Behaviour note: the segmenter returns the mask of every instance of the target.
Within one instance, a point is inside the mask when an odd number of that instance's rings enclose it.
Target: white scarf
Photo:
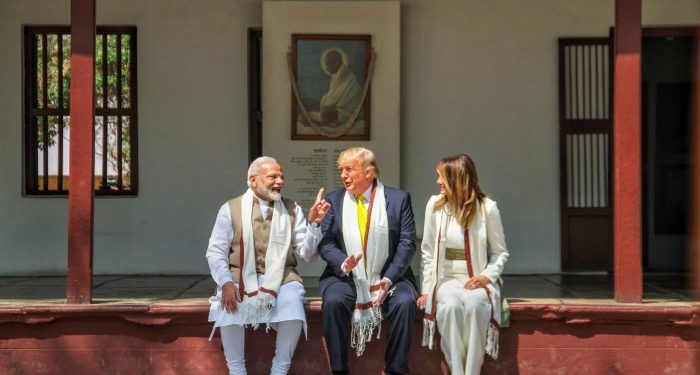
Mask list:
[[[238,303],[238,311],[242,321],[256,329],[261,322],[266,324],[268,328],[272,313],[281,284],[288,251],[291,241],[291,225],[289,215],[282,200],[274,201],[268,245],[265,257],[265,269],[263,285],[259,287],[256,266],[256,259],[252,221],[253,199],[256,199],[252,190],[248,189],[242,198],[241,204],[242,222],[242,246],[240,250],[243,254],[243,261],[240,267],[241,271],[240,286],[242,290],[243,300]]]
[[[440,286],[439,282],[443,275],[443,263],[445,256],[447,227],[449,222],[448,215],[444,208],[434,214],[440,217],[434,240],[433,256],[436,262],[435,276],[430,286],[425,307],[424,326],[422,344],[432,350],[436,325],[436,293]],[[493,358],[497,360],[499,348],[499,334],[503,309],[502,293],[499,280],[499,286],[490,284],[485,287],[491,309],[491,316],[487,330],[487,341],[485,349],[486,353]],[[481,203],[469,232],[470,252],[474,252],[478,239],[475,234],[482,232],[485,236],[487,222],[485,213],[484,203]],[[472,270],[474,275],[478,275],[479,270]]]
[[[371,341],[373,330],[377,329],[377,338],[379,338],[382,318],[381,307],[372,307],[372,302],[376,300],[378,295],[378,286],[381,279],[381,272],[388,257],[388,223],[383,184],[378,182],[374,194],[374,200],[371,204],[370,222],[367,236],[366,255],[357,265],[352,272],[356,289],[356,302],[352,318],[351,335],[351,345],[356,351],[357,356],[361,356],[365,348],[365,343]],[[343,203],[342,216],[342,226],[345,247],[348,255],[354,255],[363,254],[363,249],[357,214],[357,203],[350,193],[346,191]]]

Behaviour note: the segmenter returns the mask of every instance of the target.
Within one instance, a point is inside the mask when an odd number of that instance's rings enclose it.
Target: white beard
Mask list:
[[[275,192],[263,185],[259,184],[257,188],[257,192],[259,196],[263,197],[267,197],[273,200],[274,201],[280,201],[282,197],[281,198],[281,193]]]

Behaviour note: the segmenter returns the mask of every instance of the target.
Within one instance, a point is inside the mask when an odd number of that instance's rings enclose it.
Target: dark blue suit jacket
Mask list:
[[[410,282],[417,290],[415,278],[410,267],[411,261],[416,250],[416,233],[410,195],[405,191],[385,186],[384,190],[389,230],[389,242],[388,257],[381,273],[382,277],[387,277],[393,284],[402,279]],[[321,225],[323,237],[319,245],[319,252],[322,258],[328,263],[320,279],[319,285],[321,290],[325,289],[326,282],[330,276],[342,277],[341,265],[348,256],[345,246],[342,230],[342,217],[343,201],[346,189],[342,188],[327,195],[326,200],[331,204],[331,208]]]

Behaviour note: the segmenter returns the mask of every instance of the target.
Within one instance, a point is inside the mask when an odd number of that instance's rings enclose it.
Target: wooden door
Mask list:
[[[607,38],[563,38],[559,40],[560,186],[561,228],[561,271],[612,271],[613,255],[612,154],[612,98],[613,67],[612,60],[612,39]]]

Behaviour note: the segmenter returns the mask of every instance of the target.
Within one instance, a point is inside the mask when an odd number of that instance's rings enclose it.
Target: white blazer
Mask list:
[[[509,255],[506,245],[502,222],[496,202],[489,198],[485,198],[469,230],[470,251],[475,274],[486,276],[494,286],[499,279]],[[434,256],[437,242],[441,216],[444,214],[442,226],[446,226],[447,216],[444,209],[435,211],[434,204],[441,195],[436,195],[431,197],[426,207],[422,245],[421,245],[423,269],[422,274],[422,294],[429,294],[431,286],[435,285],[437,275],[435,273],[436,268]],[[440,247],[444,249],[446,238],[443,232]]]

